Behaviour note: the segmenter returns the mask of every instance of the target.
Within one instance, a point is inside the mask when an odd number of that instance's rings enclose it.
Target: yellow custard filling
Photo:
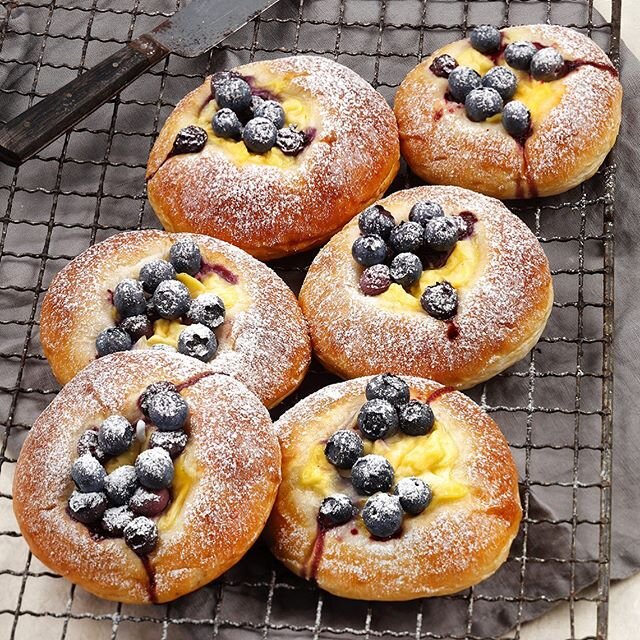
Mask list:
[[[405,311],[410,310],[421,311],[420,298],[426,287],[446,280],[458,290],[470,284],[475,276],[480,258],[478,242],[472,237],[457,242],[445,265],[437,269],[427,269],[423,271],[419,282],[408,290],[397,284],[392,284],[387,291],[370,299],[392,311]]]
[[[160,533],[164,532],[172,527],[181,511],[188,496],[199,476],[197,468],[188,460],[188,454],[183,454],[174,461],[174,477],[171,486],[172,500],[168,508],[162,513],[157,522],[157,526]]]
[[[192,488],[199,477],[197,468],[191,462],[186,451],[174,460],[174,477],[170,487],[172,499],[170,504],[160,516],[157,521],[158,531],[164,532],[171,528],[181,511]],[[148,436],[143,443],[135,438],[127,451],[109,460],[105,466],[107,473],[111,473],[116,469],[125,465],[134,465],[136,458],[148,446]]]
[[[394,482],[406,477],[419,477],[432,487],[433,493],[432,505],[441,502],[459,499],[467,495],[469,489],[466,485],[452,478],[452,469],[458,457],[458,449],[453,439],[444,426],[436,421],[433,430],[427,435],[414,437],[400,433],[386,439],[373,442],[365,441],[364,453],[382,455],[390,462],[394,469],[395,475]],[[337,471],[329,462],[324,454],[324,443],[318,443],[312,447],[307,461],[301,470],[299,480],[300,485],[325,497],[335,491],[335,475]]]
[[[111,473],[116,469],[122,466],[129,465],[133,465],[138,455],[142,451],[142,446],[141,442],[134,438],[132,443],[128,450],[108,461],[105,466],[107,473]]]
[[[517,89],[513,99],[523,102],[530,111],[533,127],[537,126],[561,101],[565,91],[565,87],[562,79],[546,82],[539,81],[532,78],[528,73],[511,68],[501,58],[501,65],[506,66],[516,75],[518,82]],[[442,49],[440,53],[447,53],[455,58],[459,65],[472,68],[482,76],[495,66],[492,59],[477,51],[463,41],[455,43]],[[501,122],[501,113],[488,119],[487,122]],[[511,41],[506,39],[505,43]]]
[[[208,275],[201,281],[185,273],[179,273],[175,278],[188,287],[192,300],[205,293],[215,293],[223,300],[227,316],[232,312],[236,314],[246,309],[249,304],[249,298],[243,287],[238,284],[231,284],[215,273]],[[178,337],[183,329],[187,326],[176,320],[159,319],[154,322],[154,334],[146,340],[148,346],[163,344],[177,348]]]
[[[201,111],[196,124],[207,132],[209,143],[218,146],[235,164],[240,165],[250,163],[273,166],[284,169],[294,166],[297,160],[296,156],[288,156],[282,153],[278,148],[274,147],[264,154],[257,154],[250,152],[242,141],[235,141],[217,136],[213,131],[211,121],[218,108],[215,100],[210,100]],[[270,80],[260,80],[260,88],[278,96],[285,115],[285,126],[295,125],[299,130],[304,130],[314,125],[314,112],[301,96],[294,94],[290,84],[284,79],[278,78]]]

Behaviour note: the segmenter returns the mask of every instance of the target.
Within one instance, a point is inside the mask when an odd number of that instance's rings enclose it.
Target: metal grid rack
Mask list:
[[[551,260],[556,287],[571,294],[556,300],[551,320],[537,348],[520,364],[471,393],[504,428],[521,470],[524,515],[521,532],[498,579],[448,598],[390,605],[348,602],[325,594],[282,569],[259,544],[235,569],[199,592],[166,606],[134,607],[99,601],[47,570],[27,550],[11,513],[11,480],[20,445],[34,419],[59,389],[47,369],[38,338],[39,305],[52,276],[81,249],[120,230],[158,225],[144,197],[145,159],[161,124],[180,97],[210,71],[255,59],[300,53],[327,55],[358,71],[390,100],[403,75],[432,49],[464,35],[469,26],[486,21],[499,25],[536,22],[567,23],[595,38],[618,64],[620,0],[612,0],[610,17],[602,20],[590,0],[381,0],[283,0],[209,54],[190,61],[171,56],[21,169],[0,168],[0,422],[4,424],[0,452],[0,638],[75,637],[115,638],[362,637],[486,639],[482,620],[503,619],[510,638],[520,639],[525,621],[546,607],[564,603],[563,618],[553,638],[606,638],[609,577],[611,482],[614,164],[607,162],[594,179],[560,198],[521,203],[514,207],[540,239]],[[131,0],[30,1],[5,3],[0,19],[0,116],[5,121],[175,10],[176,1]],[[296,289],[311,257],[307,254],[272,265]],[[300,391],[288,404],[329,380],[317,364]],[[558,466],[558,476],[539,475],[540,459]],[[416,184],[416,179],[403,172],[393,188]],[[591,613],[589,629],[577,623],[577,610]],[[447,618],[435,624],[439,607],[446,604]],[[10,89],[2,81],[2,69],[13,75]],[[558,539],[550,548],[538,542]],[[597,586],[585,592],[580,589],[591,582]]]

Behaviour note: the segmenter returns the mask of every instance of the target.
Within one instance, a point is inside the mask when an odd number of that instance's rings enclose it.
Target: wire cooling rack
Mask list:
[[[620,2],[614,0],[605,19],[595,12],[592,0],[519,1],[367,0],[283,0],[209,54],[190,61],[172,56],[20,169],[0,168],[0,420],[5,426],[0,449],[0,638],[232,638],[329,637],[470,639],[493,638],[499,626],[512,639],[529,637],[524,622],[557,604],[564,606],[552,638],[606,638],[609,577],[611,478],[614,164],[607,162],[589,183],[556,199],[515,204],[514,208],[537,234],[551,260],[557,294],[551,320],[537,348],[520,364],[471,393],[502,425],[520,468],[524,519],[507,562],[494,578],[453,597],[389,605],[350,602],[330,596],[290,574],[275,562],[259,543],[234,570],[198,592],[166,606],[135,607],[100,601],[52,573],[28,552],[11,512],[11,480],[20,446],[32,422],[58,391],[44,360],[38,338],[39,305],[52,276],[83,248],[121,230],[158,225],[144,197],[145,160],[161,124],[179,98],[211,71],[255,59],[306,52],[331,57],[359,72],[390,100],[403,75],[430,51],[465,34],[470,25],[487,22],[499,25],[539,22],[568,24],[595,38],[618,64]],[[174,1],[132,0],[31,1],[5,3],[0,9],[0,120],[5,121],[175,11]],[[311,258],[308,254],[273,265],[296,290]],[[289,405],[330,379],[317,365]],[[403,170],[394,189],[418,183]]]

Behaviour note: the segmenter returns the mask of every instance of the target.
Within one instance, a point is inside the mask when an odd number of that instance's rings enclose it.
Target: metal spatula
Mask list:
[[[189,4],[150,32],[140,36],[115,53],[4,125],[0,126],[0,161],[13,166],[18,166],[72,127],[123,89],[141,74],[171,53],[186,57],[195,57],[207,51],[271,6],[278,0],[194,0]]]

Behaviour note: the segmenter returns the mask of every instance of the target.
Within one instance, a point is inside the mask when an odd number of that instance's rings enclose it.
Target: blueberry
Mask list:
[[[363,443],[360,437],[353,431],[345,429],[341,429],[332,434],[325,446],[324,453],[329,462],[340,469],[350,469],[356,461],[363,453]]]
[[[531,61],[530,72],[534,79],[542,81],[551,81],[557,79],[561,74],[564,67],[564,60],[562,55],[555,49],[551,47],[547,47],[536,52]]]
[[[366,235],[364,236],[359,236],[354,242],[352,246],[352,257],[361,265],[367,267],[384,262],[387,255],[387,247],[385,241],[380,236],[374,235]]]
[[[410,401],[410,389],[408,384],[400,377],[389,373],[385,373],[372,377],[367,384],[365,393],[367,400],[380,399],[385,400],[397,408]]]
[[[82,434],[78,440],[76,448],[79,457],[88,453],[94,456],[97,460],[101,462],[105,459],[105,455],[98,443],[98,431],[93,429],[89,429]]]
[[[448,78],[450,74],[458,65],[457,61],[451,56],[446,53],[435,58],[430,65],[429,68],[434,75],[441,78]]]
[[[161,431],[174,431],[182,429],[187,419],[188,413],[188,407],[186,402],[178,392],[166,390],[154,393],[148,400],[147,405],[147,414],[152,423]]]
[[[90,524],[98,522],[102,517],[108,506],[108,500],[104,493],[100,492],[90,492],[84,493],[75,490],[71,495],[68,502],[68,511],[72,518],[84,524]]]
[[[142,284],[138,280],[132,279],[126,279],[118,283],[113,293],[113,304],[121,317],[125,317],[139,315],[145,313],[146,309],[146,301]]]
[[[360,230],[363,235],[376,235],[387,241],[391,232],[395,226],[395,221],[390,212],[380,205],[372,205],[359,214],[358,219],[358,225]]]
[[[160,381],[150,384],[141,395],[139,399],[139,406],[144,415],[148,417],[148,403],[153,396],[161,392],[172,392],[177,393],[177,387],[172,383],[168,381]]]
[[[409,220],[420,224],[424,226],[434,218],[444,216],[444,211],[441,205],[433,201],[423,200],[415,203],[412,207],[409,214]]]
[[[189,326],[182,330],[178,337],[178,352],[197,359],[203,362],[208,362],[215,356],[218,346],[217,338],[211,329],[203,324],[197,323]]]
[[[446,216],[431,219],[431,221],[424,227],[424,243],[426,248],[432,251],[446,252],[452,249],[458,240],[459,224],[454,217]]]
[[[90,453],[85,453],[75,460],[71,468],[71,475],[77,487],[80,492],[99,492],[103,490],[105,482],[106,472],[101,463]]]
[[[224,108],[228,108],[237,113],[250,107],[252,96],[249,84],[245,80],[238,76],[227,76],[224,80],[214,83],[215,97],[216,103],[220,109]]]
[[[277,129],[271,120],[261,117],[256,117],[249,121],[244,128],[242,138],[248,150],[255,153],[261,154],[267,152],[275,145],[277,137]]]
[[[140,484],[149,489],[158,489],[167,488],[171,484],[174,474],[174,469],[172,460],[168,452],[161,448],[155,447],[141,452],[137,457],[134,464],[137,477]]]
[[[110,536],[119,537],[123,535],[124,529],[134,517],[133,512],[126,506],[115,506],[105,510],[101,520],[101,526],[104,533]]]
[[[116,456],[124,452],[130,447],[134,433],[133,427],[125,417],[118,415],[112,415],[103,421],[98,431],[98,442],[101,449],[109,456]]]
[[[304,149],[308,141],[307,136],[304,131],[299,131],[295,125],[291,125],[288,127],[282,128],[277,132],[276,143],[276,147],[284,154],[290,156],[296,156]]]
[[[414,253],[420,250],[422,246],[424,229],[419,223],[411,221],[406,222],[402,222],[391,231],[389,238],[389,245],[394,253]]]
[[[449,282],[443,281],[426,288],[421,297],[420,301],[423,308],[428,314],[437,319],[444,320],[452,318],[457,312],[458,300],[456,291]]]
[[[502,36],[499,30],[493,26],[484,24],[486,25],[479,25],[471,31],[469,38],[473,48],[482,53],[493,53],[499,51]]]
[[[413,400],[398,409],[399,425],[402,432],[408,435],[415,436],[425,435],[430,432],[433,427],[434,421],[434,415],[431,407],[427,404],[417,400]]]
[[[138,516],[129,522],[125,527],[123,531],[124,540],[129,547],[138,555],[144,555],[149,553],[155,549],[158,541],[158,530],[156,524],[151,520],[144,516]]]
[[[343,525],[353,518],[356,512],[355,508],[351,500],[347,495],[338,493],[324,498],[320,504],[318,516],[318,521],[321,526],[326,528]]]
[[[390,267],[390,276],[392,281],[404,287],[409,287],[414,284],[420,279],[422,272],[422,263],[418,256],[412,253],[405,252],[395,256],[391,262]]]
[[[448,84],[449,92],[456,101],[463,103],[470,92],[475,89],[481,87],[481,77],[475,70],[468,67],[462,67],[458,66],[449,74]]]
[[[202,150],[206,145],[208,138],[207,132],[203,129],[194,125],[189,125],[179,131],[174,141],[172,149],[172,154],[177,154],[196,153]]]
[[[167,506],[170,500],[170,492],[165,488],[157,490],[152,490],[142,487],[138,487],[129,502],[129,507],[134,514],[154,517],[162,513]]]
[[[383,439],[388,436],[393,434],[398,428],[398,417],[396,409],[391,403],[386,400],[377,398],[368,401],[362,406],[358,415],[358,426],[364,437],[370,440]]]
[[[233,78],[237,78],[241,77],[237,72],[228,70],[223,71],[219,71],[212,74],[211,79],[211,92],[213,97],[215,98],[216,91],[218,87],[226,83]]]
[[[431,488],[422,479],[415,477],[408,477],[400,480],[394,489],[394,494],[398,496],[401,507],[407,513],[411,515],[418,515],[424,511],[430,503],[433,497]]]
[[[482,87],[471,91],[467,96],[465,100],[465,107],[466,113],[469,119],[475,122],[480,122],[499,113],[503,107],[503,100],[499,93],[495,89],[487,87]]]
[[[225,306],[223,300],[218,296],[212,293],[205,293],[192,300],[187,314],[187,318],[190,322],[203,324],[211,329],[215,329],[223,323],[225,316]]]
[[[178,273],[186,273],[189,275],[194,276],[200,271],[202,263],[201,253],[197,245],[192,241],[188,239],[184,239],[178,241],[171,246],[170,251],[170,262]]]
[[[538,50],[532,42],[524,41],[517,41],[506,46],[504,54],[507,64],[513,68],[524,71],[528,71],[530,67],[532,58],[536,54]]]
[[[141,268],[139,274],[139,278],[145,291],[149,293],[153,293],[159,284],[164,281],[176,278],[176,271],[172,264],[164,260],[156,259],[144,264]]]
[[[178,457],[182,452],[186,446],[188,439],[187,433],[181,430],[171,431],[161,431],[157,430],[152,433],[149,439],[149,448],[160,447],[167,451],[172,458]]]
[[[112,505],[123,505],[127,504],[137,488],[137,475],[134,466],[130,465],[123,465],[112,471],[106,478],[104,482],[104,491]]]
[[[394,471],[390,463],[381,455],[370,454],[358,459],[352,468],[352,473],[351,478],[353,486],[358,493],[362,495],[371,495],[379,491],[386,491],[390,489],[393,483]]]
[[[182,316],[188,311],[191,301],[189,290],[183,283],[177,280],[168,280],[160,283],[154,292],[152,300],[155,311],[163,318],[170,319],[176,319]]]
[[[128,333],[133,343],[144,336],[149,337],[152,335],[153,331],[152,323],[147,315],[137,315],[135,316],[130,316],[119,322],[118,327]]]
[[[212,120],[212,128],[215,134],[221,138],[237,140],[241,139],[243,127],[241,122],[235,112],[228,108],[222,108],[215,113]]]
[[[253,112],[255,117],[261,117],[269,120],[279,129],[283,127],[285,122],[285,114],[284,110],[280,104],[274,100],[264,100],[255,105]]]
[[[362,292],[366,295],[379,295],[385,292],[391,286],[390,270],[388,266],[383,264],[376,264],[365,269],[361,275],[359,282],[359,286]]]
[[[508,103],[504,106],[502,117],[502,123],[506,131],[513,137],[521,139],[525,137],[530,130],[531,122],[531,115],[529,110],[524,103],[515,100]]]
[[[496,66],[489,70],[482,78],[482,85],[496,90],[500,95],[504,102],[510,100],[516,92],[517,84],[517,79],[514,73],[506,67],[502,66]]]
[[[98,353],[98,359],[117,351],[128,351],[133,345],[130,334],[118,327],[108,327],[101,331],[96,339],[96,350]]]
[[[375,537],[384,539],[390,537],[396,533],[402,526],[403,514],[399,498],[395,496],[384,493],[378,493],[368,499],[362,511],[362,518],[365,525],[369,532]]]

